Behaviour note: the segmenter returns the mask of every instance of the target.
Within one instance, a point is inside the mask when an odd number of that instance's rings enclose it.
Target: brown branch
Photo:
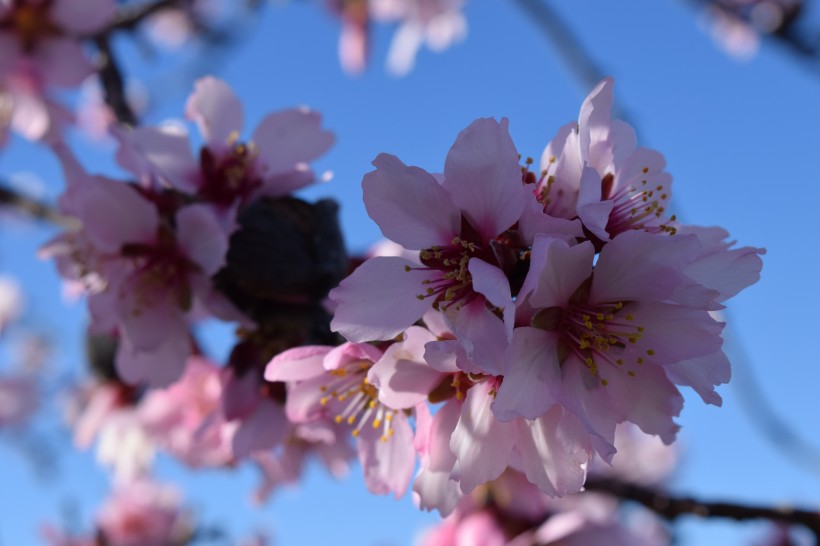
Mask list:
[[[69,227],[73,226],[75,222],[70,218],[62,214],[54,207],[18,193],[6,187],[0,186],[0,206],[6,206],[18,209],[32,217],[39,220],[51,222],[60,226]]]
[[[108,34],[102,34],[94,39],[99,52],[99,75],[103,90],[103,96],[106,103],[112,110],[120,123],[132,126],[137,125],[137,118],[126,97],[124,80],[117,61],[111,49]]]
[[[589,478],[585,485],[585,490],[603,492],[622,499],[638,502],[668,520],[674,520],[680,516],[689,515],[708,517],[726,518],[741,521],[764,519],[804,526],[814,534],[816,541],[820,543],[820,512],[786,507],[754,506],[737,504],[728,502],[716,502],[704,501],[689,497],[677,497],[651,488],[604,478]]]

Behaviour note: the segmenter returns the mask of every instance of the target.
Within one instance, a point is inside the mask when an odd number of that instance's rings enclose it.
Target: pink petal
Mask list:
[[[392,339],[418,320],[431,305],[430,299],[416,297],[423,292],[423,282],[436,274],[415,269],[416,264],[405,259],[394,257],[375,257],[361,265],[335,289],[328,296],[338,305],[330,328],[340,333],[348,339],[355,342]]]
[[[535,419],[544,415],[557,401],[555,394],[560,390],[561,380],[561,369],[558,361],[557,350],[558,337],[555,333],[527,327],[515,328],[511,343],[505,355],[507,366],[503,371],[504,379],[492,404],[492,411],[500,421],[508,421],[521,417],[528,419]]]
[[[463,348],[457,340],[444,340],[429,342],[425,347],[424,360],[434,369],[443,373],[454,373],[462,370],[458,365],[466,359],[466,355]],[[463,370],[474,373],[481,373],[482,369],[474,365],[468,370]],[[459,352],[463,355],[463,359],[459,359]]]
[[[235,457],[241,459],[248,456],[253,452],[268,450],[280,444],[284,438],[289,428],[289,424],[282,406],[272,400],[260,399],[258,406],[252,414],[240,424],[234,435],[232,442],[232,450]]]
[[[732,297],[745,288],[758,281],[762,267],[761,255],[766,253],[764,248],[745,247],[729,250],[733,243],[723,241],[728,237],[728,233],[720,228],[702,228],[690,226],[680,228],[679,233],[694,233],[702,242],[703,248],[699,257],[684,269],[685,274],[697,282],[718,291],[719,295],[717,301],[721,302]]]
[[[20,45],[20,41],[15,33],[7,31],[0,31],[0,51],[4,52],[0,57],[0,77],[4,78],[8,73],[14,69],[22,53]],[[0,17],[2,17],[2,12],[0,12]],[[4,9],[8,10],[8,6]]]
[[[403,496],[409,485],[415,463],[415,451],[413,447],[413,433],[406,418],[399,416],[392,423],[393,434],[385,439],[381,437],[381,430],[376,430],[368,426],[364,428],[358,442],[358,452],[364,475],[365,482],[369,491],[375,494],[386,494],[392,491],[397,499]]]
[[[602,372],[601,376],[609,383],[589,395],[605,397],[614,411],[629,421],[636,424],[646,433],[660,436],[663,441],[668,444],[674,440],[679,427],[672,419],[682,411],[683,399],[676,387],[670,382],[662,367],[648,364],[632,368],[633,375],[629,375],[625,369],[610,369],[609,373]]]
[[[94,69],[87,58],[82,45],[78,40],[65,37],[52,37],[40,42],[34,52],[34,61],[37,65],[40,74],[46,84],[63,87],[78,87],[84,79],[93,73]]]
[[[251,199],[255,199],[263,196],[270,197],[277,197],[289,194],[298,190],[312,183],[316,180],[315,173],[310,169],[308,165],[302,163],[295,166],[293,170],[273,175],[264,179],[261,186],[253,193]]]
[[[499,375],[504,365],[504,353],[509,343],[512,323],[507,325],[490,310],[483,299],[478,297],[456,310],[452,308],[448,309],[447,317],[451,324],[453,332],[464,350],[467,359],[476,364],[485,373]]]
[[[242,105],[229,85],[224,81],[210,76],[198,80],[194,85],[194,92],[189,96],[185,108],[186,117],[194,121],[197,125],[206,142],[207,147],[218,155],[227,148],[230,139],[232,135],[236,138],[242,130],[244,122]]]
[[[428,173],[417,167],[408,167],[393,155],[381,154],[372,162],[378,168],[364,176],[362,183],[365,204],[369,215],[379,226],[386,237],[411,250],[418,250],[438,245],[450,245],[453,238],[461,232],[461,213],[454,205],[448,192]]]
[[[75,203],[87,234],[95,246],[105,253],[118,254],[125,243],[154,243],[159,225],[159,216],[155,206],[146,200],[130,185],[98,177],[89,179],[87,186],[77,193]]]
[[[462,496],[458,482],[450,479],[450,475],[456,460],[449,447],[449,440],[460,417],[461,403],[449,402],[439,409],[428,426],[423,426],[420,419],[421,411],[417,411],[416,421],[417,425],[416,447],[423,455],[422,466],[414,481],[413,490],[414,503],[421,509],[428,510],[437,509],[443,517],[451,513]],[[424,450],[420,450],[418,439],[420,434],[426,435],[425,441],[426,445]]]
[[[151,174],[159,176],[181,192],[196,193],[200,184],[200,167],[191,152],[189,140],[187,135],[169,127],[140,127],[130,130],[119,130],[115,134],[122,144],[116,158],[122,166],[138,175]]]
[[[673,383],[692,387],[701,397],[705,403],[722,406],[722,398],[715,391],[714,386],[729,382],[731,375],[731,369],[729,361],[723,351],[718,351],[712,354],[662,366],[668,377]]]
[[[508,131],[508,122],[505,118],[499,123],[489,117],[475,121],[460,133],[447,156],[444,171],[445,178],[444,185],[454,201],[485,241],[493,238],[517,222],[531,196],[523,185],[517,152]]]
[[[228,235],[223,228],[221,223],[210,206],[205,204],[195,204],[184,207],[176,214],[177,230],[177,242],[181,252],[201,268],[202,272],[209,276],[213,275],[224,265],[228,248]]]
[[[584,225],[588,229],[596,236],[603,241],[609,241],[609,235],[606,229],[615,202],[611,200],[601,201],[602,177],[595,169],[585,165],[583,169],[580,184],[580,190],[577,208],[579,216]]]
[[[325,372],[323,362],[325,357],[332,347],[326,346],[305,346],[291,349],[278,354],[266,366],[264,378],[268,381],[300,381],[319,376]]]
[[[561,496],[579,491],[583,486],[586,476],[586,465],[593,455],[588,435],[576,418],[557,404],[545,415],[533,421],[519,419],[516,448],[520,454],[525,473],[529,481],[535,484],[544,493],[551,496]]]
[[[553,237],[562,238],[571,243],[576,238],[583,237],[582,223],[578,220],[569,220],[565,218],[551,216],[543,211],[543,206],[533,198],[524,211],[519,222],[519,233],[524,241],[532,242],[538,234],[544,234]],[[573,209],[573,216],[576,214]]]
[[[700,249],[700,244],[695,236],[681,235],[670,237],[666,235],[653,235],[640,231],[631,230],[618,235],[603,248],[596,264],[595,273],[590,292],[590,302],[643,301],[649,300],[662,301],[670,297],[677,286],[683,282],[682,269],[694,259]]]
[[[379,389],[379,401],[394,409],[410,408],[425,401],[429,393],[443,380],[445,376],[425,363],[423,359],[425,344],[436,339],[434,335],[422,327],[412,326],[407,329],[404,341],[392,344],[380,359],[368,372],[368,380]]]
[[[323,363],[325,370],[334,370],[345,366],[353,362],[364,361],[371,363],[379,360],[382,356],[382,351],[373,345],[366,343],[345,343],[332,349],[326,356]]]
[[[288,391],[286,406],[286,413],[289,420],[295,423],[308,423],[314,420],[320,416],[325,407],[321,403],[321,399],[326,395],[320,388],[327,383],[327,378],[323,375],[297,383],[291,388]]]
[[[51,5],[50,14],[52,21],[62,28],[76,34],[90,34],[100,29],[113,19],[116,12],[116,3],[111,0],[58,0]]]
[[[298,164],[310,162],[324,153],[331,147],[335,140],[333,133],[321,129],[321,114],[305,108],[282,111],[270,114],[263,119],[255,130],[252,140],[259,152],[259,163],[264,166],[263,175],[268,176],[293,170]]]
[[[571,247],[563,240],[545,236],[539,234],[533,245],[533,254],[544,252],[544,258],[542,263],[532,263],[528,277],[532,275],[538,282],[530,296],[529,304],[536,308],[567,307],[570,298],[577,288],[590,276],[595,252],[592,243],[586,242]]]
[[[171,338],[188,339],[187,322],[184,315],[171,295],[169,287],[154,288],[144,286],[144,279],[140,277],[140,273],[136,273],[122,285],[119,290],[118,313],[121,327],[135,349],[141,351],[151,351]]]
[[[515,441],[515,427],[513,423],[503,423],[495,418],[490,408],[491,398],[488,385],[484,383],[472,387],[468,392],[462,410],[461,417],[450,439],[450,449],[459,462],[459,475],[461,490],[465,493],[469,493],[477,486],[497,478],[508,465]]]
[[[610,128],[612,106],[614,99],[613,94],[614,82],[613,78],[604,78],[590,93],[583,103],[579,116],[579,124],[580,147],[584,161],[589,161],[593,166],[598,167],[598,158],[594,148],[590,149],[591,145],[601,141],[605,141]]]
[[[258,375],[252,372],[246,372],[243,376],[238,376],[232,367],[227,367],[221,370],[222,384],[221,404],[224,418],[229,421],[246,417],[255,410],[259,402],[258,392],[261,383]]]
[[[647,361],[665,364],[702,356],[719,351],[722,345],[721,334],[725,323],[718,322],[705,310],[688,308],[684,306],[649,302],[642,302],[628,309],[634,316],[634,323],[645,328],[639,341],[634,347],[642,351],[650,351],[654,354],[641,354]]]
[[[167,336],[159,346],[149,351],[141,351],[134,348],[127,337],[121,337],[116,359],[116,367],[118,376],[125,382],[129,384],[146,384],[151,387],[159,388],[168,386],[180,378],[185,368],[185,361],[191,350],[190,343],[187,337],[175,336]]]

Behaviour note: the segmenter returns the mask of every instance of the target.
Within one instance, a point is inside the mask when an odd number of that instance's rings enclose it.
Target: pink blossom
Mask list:
[[[385,23],[398,24],[388,54],[387,69],[394,74],[401,76],[412,70],[418,52],[424,44],[434,51],[442,51],[465,37],[467,30],[466,20],[462,12],[464,0],[329,0],[329,8],[341,18],[342,28],[339,43],[339,56],[342,67],[350,73],[359,73],[366,67],[370,44],[369,31],[373,23]]]
[[[3,332],[12,323],[18,319],[23,307],[23,299],[19,284],[16,280],[7,276],[0,276],[0,332]]]
[[[68,186],[60,202],[61,209],[83,222],[81,230],[67,232],[48,247],[46,254],[57,257],[61,273],[70,278],[84,281],[89,291],[89,305],[97,331],[118,331],[120,339],[116,362],[119,376],[128,383],[146,382],[154,386],[170,384],[182,374],[186,357],[191,353],[188,329],[189,314],[197,304],[221,316],[225,307],[216,295],[209,278],[223,266],[228,246],[228,237],[223,224],[211,208],[204,204],[194,204],[169,210],[159,207],[158,196],[150,190],[85,173],[64,148],[57,148],[64,165]]]
[[[229,427],[222,413],[223,388],[220,369],[209,361],[201,357],[191,356],[187,361],[185,372],[175,383],[163,389],[154,389],[146,395],[139,408],[140,418],[149,433],[162,448],[192,467],[224,466],[232,462],[231,430],[235,425]]]
[[[626,230],[637,229],[655,233],[674,233],[675,229],[668,224],[675,219],[665,214],[671,195],[671,177],[665,170],[665,159],[656,151],[638,147],[634,130],[625,122],[612,118],[613,94],[614,81],[609,77],[600,82],[583,103],[578,121],[562,127],[544,151],[541,162],[541,177],[536,186],[536,196],[548,214],[569,219],[579,217],[588,231],[603,242]]]
[[[23,425],[39,407],[39,395],[37,383],[34,376],[27,374],[19,374],[0,377],[0,429],[8,427],[18,427]]]
[[[181,191],[192,194],[224,210],[230,209],[237,202],[243,204],[262,196],[283,196],[314,182],[316,176],[307,164],[327,151],[334,141],[333,134],[322,129],[320,115],[306,108],[295,108],[269,114],[260,122],[249,141],[239,140],[244,124],[243,107],[227,83],[211,76],[196,81],[194,92],[188,97],[185,115],[197,125],[204,142],[195,158],[187,135],[177,129],[146,127],[117,131],[121,144],[118,159],[122,166],[143,177],[150,176]]]
[[[419,362],[423,356],[417,351],[424,345],[410,334],[406,340],[393,344],[384,352],[371,345],[346,343],[338,347],[311,346],[292,349],[278,355],[268,365],[265,376],[268,381],[285,381],[289,385],[286,409],[289,419],[296,423],[324,422],[345,425],[355,439],[359,458],[368,488],[377,495],[392,492],[398,497],[403,495],[409,483],[415,460],[412,438],[413,434],[407,416],[417,396],[424,396],[427,378],[405,377],[410,382],[404,385],[411,394],[393,407],[382,403],[371,374],[379,363],[390,361],[394,367],[409,359]]]
[[[139,481],[119,487],[100,509],[97,516],[97,524],[104,543],[113,546],[165,546],[185,543],[192,532],[190,517],[181,508],[181,496],[174,488],[146,481]]]
[[[37,0],[19,0],[10,4],[5,3],[0,10],[0,49],[4,52],[0,61],[0,93],[8,93],[11,98],[11,126],[30,139],[53,138],[61,127],[70,117],[67,111],[48,98],[48,89],[52,87],[77,87],[94,69],[83,49],[82,36],[91,34],[103,28],[113,17],[116,7],[112,0],[89,0],[79,4],[71,0],[57,0],[53,2],[41,2]]]
[[[495,252],[504,246],[500,242],[519,219],[528,201],[527,191],[522,184],[517,152],[508,133],[506,120],[480,119],[460,133],[448,154],[441,180],[419,168],[406,166],[394,156],[382,154],[373,163],[378,169],[366,175],[363,181],[364,199],[369,215],[377,222],[385,236],[410,250],[418,250],[420,263],[398,257],[375,257],[361,265],[329,295],[338,305],[331,327],[353,341],[387,340],[404,331],[432,307],[447,313],[457,336],[472,357],[492,360],[507,342],[513,309],[511,290],[504,269],[515,265],[507,254]],[[497,310],[504,319],[495,316]]]
[[[616,423],[631,421],[647,433],[658,435],[667,443],[673,441],[678,427],[673,420],[682,407],[683,400],[672,380],[693,386],[707,400],[728,375],[728,362],[721,351],[723,325],[712,318],[707,305],[699,308],[678,303],[693,300],[692,293],[701,294],[703,288],[685,275],[685,270],[698,256],[702,246],[694,235],[660,236],[638,231],[622,232],[604,247],[596,262],[594,246],[588,241],[571,247],[563,240],[547,237],[536,238],[530,271],[517,301],[517,324],[507,355],[508,367],[493,405],[494,413],[504,420],[517,416],[535,418],[559,404],[571,411],[585,424],[603,458],[610,460]],[[704,359],[700,366],[667,368],[671,366],[694,359]]]
[[[388,53],[387,64],[388,70],[397,75],[404,75],[413,69],[416,56],[421,46],[426,45],[433,51],[443,51],[466,36],[467,30],[467,23],[462,11],[465,0],[372,0],[370,4],[373,18],[379,21],[398,22],[399,26],[395,33]]]

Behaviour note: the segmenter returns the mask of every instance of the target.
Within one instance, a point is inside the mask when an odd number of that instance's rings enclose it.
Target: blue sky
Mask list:
[[[672,208],[688,223],[724,226],[740,244],[767,247],[762,280],[729,303],[730,353],[736,380],[752,372],[777,413],[796,433],[820,446],[817,424],[820,359],[815,344],[820,323],[820,294],[815,285],[820,261],[814,240],[820,233],[820,165],[817,133],[820,126],[820,80],[777,50],[765,47],[755,59],[742,64],[724,55],[698,26],[696,14],[681,1],[577,0],[558,8],[588,52],[616,81],[616,95],[637,126],[639,141],[664,153],[674,179]],[[305,198],[333,197],[341,201],[343,227],[350,250],[362,250],[381,236],[362,206],[360,182],[378,152],[393,153],[408,163],[438,172],[457,133],[478,116],[509,117],[512,136],[521,155],[537,157],[558,128],[576,117],[585,93],[530,19],[511,2],[472,0],[466,10],[470,32],[466,41],[439,55],[422,50],[415,70],[403,78],[392,77],[382,68],[392,29],[376,28],[371,66],[361,77],[351,78],[339,69],[336,55],[337,23],[314,2],[269,6],[251,36],[212,69],[230,82],[245,104],[248,131],[266,112],[303,103],[323,113],[326,126],[337,133],[337,144],[316,166],[336,173],[333,181],[304,191]],[[344,482],[336,482],[315,467],[298,490],[282,492],[260,509],[245,501],[255,479],[252,471],[189,474],[172,462],[162,461],[159,476],[180,480],[207,521],[228,524],[233,531],[266,528],[280,545],[411,545],[418,531],[436,518],[416,511],[408,497],[398,500],[369,495],[356,468]],[[690,392],[680,420],[682,463],[671,487],[680,493],[746,502],[820,504],[820,476],[790,462],[756,430],[735,381],[720,389],[725,407],[707,407]],[[94,468],[91,454],[71,454],[67,436],[52,440],[61,455],[56,480],[38,480],[17,450],[0,445],[0,545],[33,545],[37,525],[46,520],[58,521],[66,499],[74,499],[86,523],[108,487],[105,476]],[[0,232],[0,270],[25,277],[32,319],[42,322],[64,344],[56,365],[80,370],[83,309],[59,303],[59,286],[51,264],[37,262],[32,251],[53,233],[47,229],[4,226]],[[17,139],[0,156],[0,176],[24,171],[38,174],[53,197],[62,185],[55,161],[45,152]],[[681,544],[746,544],[761,532],[761,526],[687,520],[680,526]],[[153,66],[137,58],[133,46],[121,44],[126,63],[148,86],[166,81],[175,64]],[[146,122],[180,116],[186,89],[163,86],[163,99]],[[89,169],[113,172],[112,152],[72,139]],[[225,331],[214,330],[211,346],[224,352]]]

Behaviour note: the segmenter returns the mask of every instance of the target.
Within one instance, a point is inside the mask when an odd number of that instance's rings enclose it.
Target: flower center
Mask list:
[[[420,269],[437,270],[443,272],[440,277],[423,281],[426,286],[424,294],[416,295],[420,299],[434,297],[433,307],[437,309],[445,309],[457,301],[467,298],[472,292],[472,278],[468,268],[469,260],[478,254],[478,248],[475,243],[466,240],[456,236],[448,247],[436,246],[422,250],[420,254],[420,259],[425,268]]]
[[[255,173],[255,163],[258,152],[252,143],[244,143],[238,142],[232,137],[231,146],[226,154],[218,158],[208,147],[202,147],[200,154],[200,164],[203,182],[200,192],[205,200],[224,206],[231,206],[237,198],[245,199],[255,190],[262,185],[262,180]]]
[[[334,421],[339,424],[344,423],[354,427],[351,432],[352,436],[357,437],[361,434],[363,428],[369,424],[374,429],[381,429],[381,441],[386,442],[395,433],[392,427],[395,411],[385,406],[378,401],[378,389],[367,380],[367,372],[373,364],[364,360],[347,364],[328,373],[329,381],[319,387],[324,396],[320,400],[321,405],[330,407],[331,412],[335,412]]]
[[[13,30],[17,32],[24,52],[31,53],[42,38],[60,34],[59,29],[51,22],[48,12],[50,8],[48,1],[37,5],[27,4],[19,4],[12,9],[8,22]]]
[[[656,353],[652,348],[644,349],[639,342],[644,336],[646,327],[635,324],[635,316],[626,310],[623,302],[596,304],[571,304],[569,308],[552,307],[539,310],[532,318],[531,326],[549,331],[558,331],[561,335],[558,347],[559,364],[563,364],[569,356],[574,355],[582,362],[593,376],[600,379],[601,385],[606,386],[609,381],[601,376],[602,365],[609,364],[605,369],[626,369],[629,376],[634,377],[637,373],[635,365],[643,365],[646,359]]]
[[[611,237],[628,230],[642,230],[652,233],[667,233],[674,236],[676,229],[668,224],[676,220],[675,216],[670,217],[668,221],[664,221],[665,207],[669,198],[669,193],[664,182],[650,182],[651,175],[649,167],[643,167],[640,174],[628,183],[613,192],[614,177],[611,173],[602,177],[601,190],[601,200],[614,200],[614,205],[606,229]]]

